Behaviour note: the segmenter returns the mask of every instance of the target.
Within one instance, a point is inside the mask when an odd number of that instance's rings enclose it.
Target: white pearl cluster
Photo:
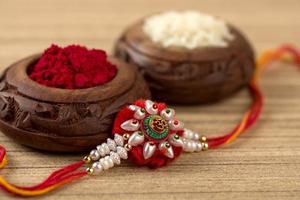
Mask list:
[[[200,140],[200,136],[199,133],[197,133],[188,129],[184,129],[183,138],[183,150],[186,152],[198,152],[202,150],[203,150],[203,144]]]
[[[92,166],[91,169],[93,170],[93,174],[97,174],[104,170],[114,167],[114,165],[118,165],[121,163],[121,159],[126,159],[128,158],[128,154],[127,150],[123,147],[124,145],[124,140],[122,136],[118,134],[115,134],[114,139],[115,140],[108,138],[106,143],[103,143],[97,146],[96,149],[92,150],[89,155],[92,160],[95,161]]]

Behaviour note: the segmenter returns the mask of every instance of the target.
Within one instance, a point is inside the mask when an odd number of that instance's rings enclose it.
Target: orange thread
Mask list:
[[[238,136],[249,128],[256,122],[261,113],[263,105],[263,96],[261,91],[258,85],[259,78],[262,71],[265,66],[273,61],[278,60],[291,62],[291,61],[295,62],[300,70],[300,51],[292,46],[288,45],[284,45],[274,50],[267,50],[260,55],[257,60],[256,64],[256,68],[252,79],[249,85],[250,92],[253,98],[252,106],[247,110],[242,119],[236,127],[229,133],[222,136],[208,138],[208,144],[210,148],[215,148],[221,145],[230,143],[238,137]]]
[[[296,62],[300,70],[300,51],[293,47],[288,45],[285,45],[275,50],[270,50],[266,51],[258,58],[255,72],[253,78],[249,84],[249,88],[253,98],[252,104],[248,110],[244,115],[242,119],[238,125],[229,133],[222,136],[216,137],[208,138],[208,143],[210,148],[215,148],[221,145],[229,143],[236,139],[239,135],[252,126],[257,120],[260,115],[263,105],[263,96],[261,92],[259,87],[257,86],[258,80],[262,70],[262,66],[264,66],[277,59],[292,61]],[[76,171],[84,164],[83,160],[60,169],[54,172],[46,179],[41,183],[35,186],[27,187],[22,187],[13,185],[7,182],[4,178],[0,177],[0,187],[10,193],[20,196],[36,196],[45,194],[51,191],[75,180],[88,174],[84,171]],[[6,150],[0,145],[0,169],[6,165],[7,161]]]

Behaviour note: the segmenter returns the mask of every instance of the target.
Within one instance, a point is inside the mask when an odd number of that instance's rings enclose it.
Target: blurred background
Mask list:
[[[285,42],[300,43],[300,17],[299,13],[300,9],[300,0],[253,0],[249,1],[233,0],[118,0],[25,0],[0,0],[0,61],[1,67],[5,66],[18,59],[33,53],[41,51],[47,47],[52,43],[56,43],[60,45],[74,44],[80,44],[104,49],[110,51],[114,42],[121,32],[126,26],[142,16],[155,12],[173,9],[193,9],[219,16],[234,24],[244,31],[253,43],[256,49],[272,47]]]

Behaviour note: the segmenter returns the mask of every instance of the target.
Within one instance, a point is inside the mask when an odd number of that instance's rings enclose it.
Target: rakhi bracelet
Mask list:
[[[99,145],[80,161],[62,168],[54,172],[42,182],[36,185],[28,187],[17,186],[9,183],[2,177],[0,177],[0,187],[5,191],[18,196],[36,196],[45,194],[63,185],[87,175],[94,175],[120,164],[122,160],[128,159],[138,165],[142,166],[144,165],[153,168],[161,167],[169,163],[178,157],[183,152],[197,152],[206,150],[210,148],[216,148],[220,146],[231,142],[235,139],[243,132],[250,128],[257,120],[262,110],[263,104],[263,96],[260,89],[257,84],[262,68],[274,60],[282,60],[295,62],[300,70],[300,51],[292,46],[284,45],[274,50],[270,50],[265,52],[258,58],[255,73],[248,87],[252,97],[253,101],[251,105],[240,121],[232,131],[224,135],[215,137],[205,137],[196,132],[185,128],[182,122],[175,118],[175,111],[167,106],[163,103],[157,103],[150,100],[139,100],[132,104],[123,108],[118,114],[115,120],[112,132],[113,137],[107,139],[107,141]],[[0,146],[0,169],[6,165],[7,161],[6,151],[4,147]],[[89,166],[84,169],[79,169],[85,164]]]

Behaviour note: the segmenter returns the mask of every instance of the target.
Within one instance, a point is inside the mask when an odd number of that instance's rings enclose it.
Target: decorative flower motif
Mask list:
[[[138,100],[133,104],[126,107],[117,114],[113,130],[113,134],[117,134],[122,135],[128,148],[130,148],[129,155],[129,159],[139,165],[147,165],[153,168],[161,167],[179,156],[182,151],[183,141],[181,137],[183,134],[183,123],[176,119],[175,118],[175,112],[173,109],[167,108],[165,104],[161,103],[156,103],[149,100]]]

